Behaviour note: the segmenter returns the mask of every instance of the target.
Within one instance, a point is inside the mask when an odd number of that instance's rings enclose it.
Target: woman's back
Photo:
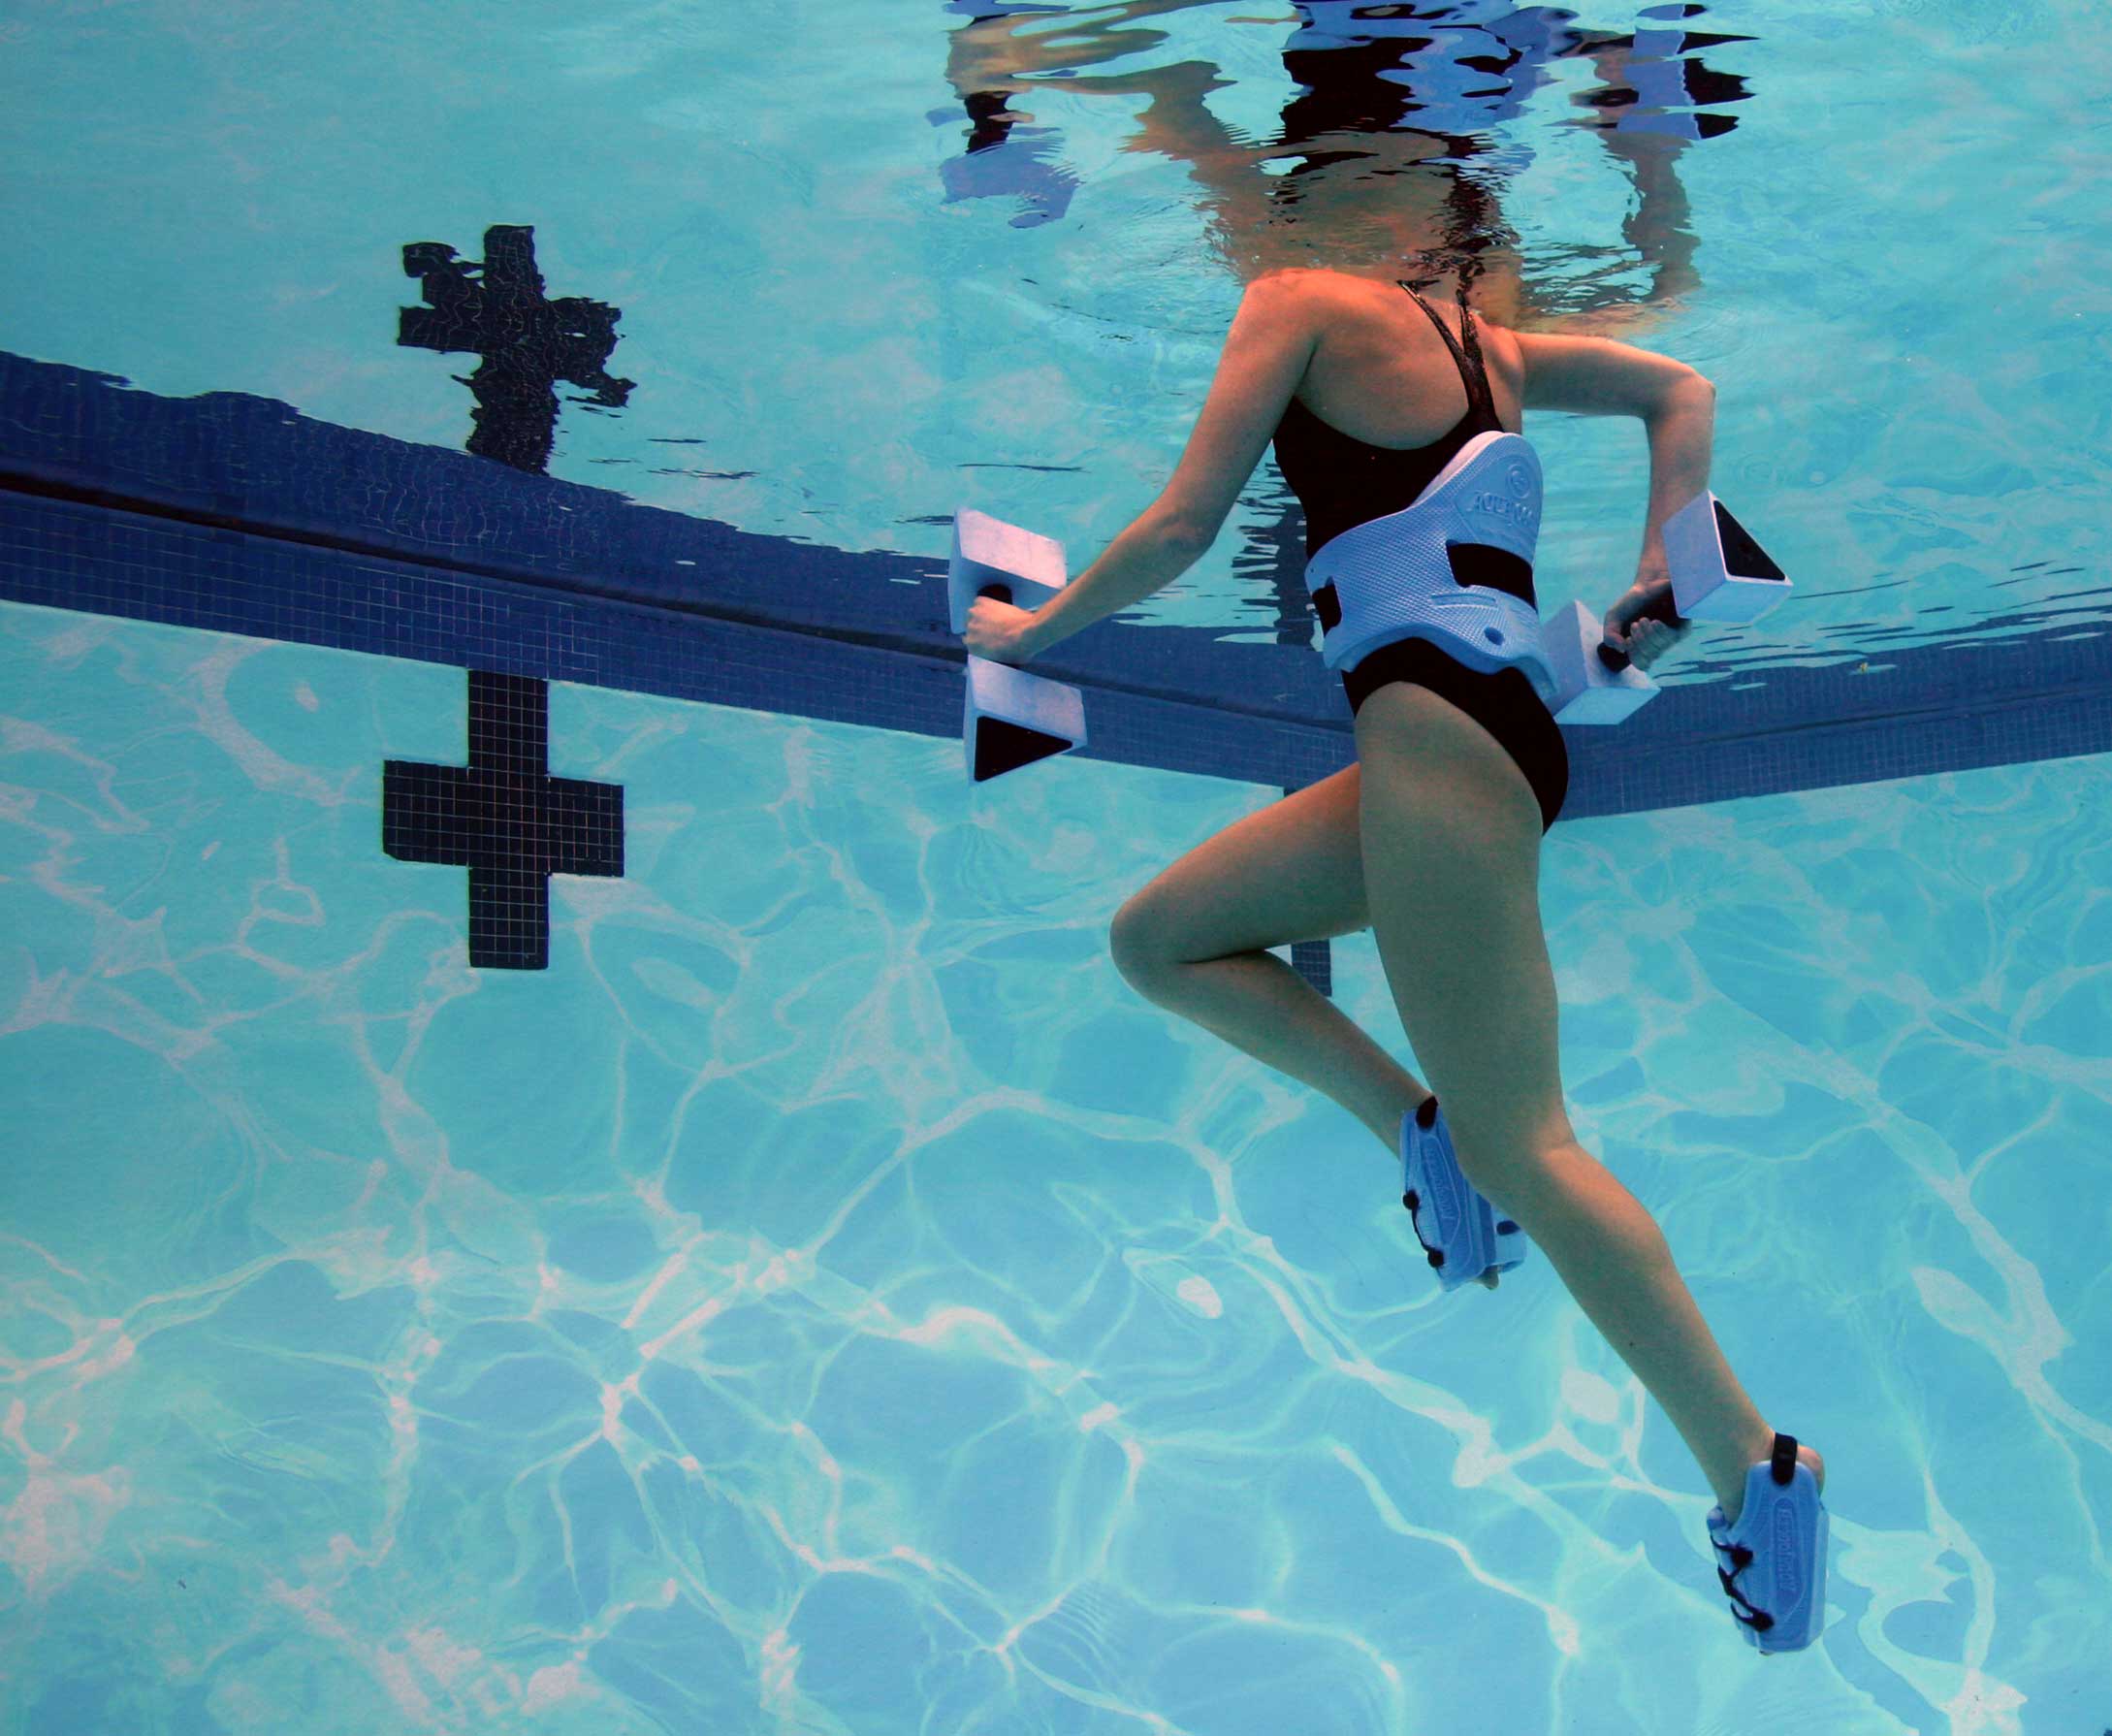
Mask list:
[[[1308,309],[1314,340],[1308,366],[1272,436],[1279,468],[1305,510],[1307,557],[1351,528],[1408,508],[1470,439],[1491,431],[1518,433],[1521,411],[1519,350],[1514,336],[1468,313],[1456,299],[1446,305],[1392,283],[1376,283],[1340,273],[1308,271],[1295,278]]]
[[[1309,554],[1347,528],[1406,506],[1469,438],[1492,429],[1521,434],[1525,407],[1647,417],[1696,373],[1688,365],[1597,333],[1513,330],[1489,318],[1482,305],[1487,282],[1475,286],[1463,307],[1456,290],[1439,283],[1425,296],[1396,282],[1322,269],[1291,273],[1314,337],[1311,356],[1274,435],[1279,468],[1305,506]]]
[[[1332,426],[1372,445],[1399,448],[1422,446],[1440,437],[1464,408],[1464,392],[1451,352],[1430,320],[1393,278],[1309,267],[1291,271],[1317,331],[1314,354],[1296,395],[1299,402]],[[1500,425],[1519,433],[1526,405],[1639,413],[1649,393],[1691,370],[1632,343],[1674,309],[1662,305],[1634,305],[1555,320],[1537,318],[1518,329],[1506,316],[1519,303],[1515,284],[1493,274],[1477,280],[1468,295]],[[1570,362],[1593,357],[1603,402],[1551,381],[1552,361]],[[1447,277],[1419,292],[1456,341],[1462,337],[1454,281]]]
[[[1455,291],[1425,292],[1422,305],[1397,284],[1320,269],[1294,273],[1314,323],[1316,345],[1295,399],[1324,422],[1360,442],[1398,450],[1427,446],[1452,430],[1468,408],[1468,390],[1451,346],[1430,317],[1434,313],[1456,344],[1464,340]],[[1518,337],[1475,305],[1473,321],[1499,426],[1519,433],[1522,414],[1522,370]]]

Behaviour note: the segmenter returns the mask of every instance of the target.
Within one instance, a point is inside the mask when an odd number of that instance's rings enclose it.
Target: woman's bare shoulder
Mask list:
[[[1282,268],[1278,275],[1316,305],[1348,311],[1380,308],[1390,312],[1399,302],[1402,277],[1379,273],[1349,272],[1322,267]],[[1468,292],[1478,327],[1485,330],[1540,329],[1523,305],[1515,283],[1493,276],[1485,278]],[[1449,287],[1425,288],[1424,297],[1432,305],[1448,310],[1454,305],[1455,294]]]
[[[1469,292],[1479,326],[1561,336],[1618,337],[1647,331],[1683,310],[1682,299],[1672,297],[1638,303],[1612,304],[1584,310],[1560,310],[1540,305],[1513,274],[1497,273],[1483,277]],[[1374,298],[1393,294],[1397,278],[1380,272],[1355,272],[1321,266],[1282,266],[1265,273],[1316,302],[1370,305]],[[1432,293],[1436,304],[1448,306],[1454,298],[1448,291]]]
[[[1319,314],[1348,316],[1392,311],[1395,302],[1406,305],[1393,278],[1320,267],[1287,267],[1274,273]],[[1488,322],[1478,301],[1476,306],[1477,318]],[[1441,305],[1450,305],[1450,296],[1441,299]]]
[[[1303,298],[1317,332],[1362,335],[1382,343],[1384,332],[1396,329],[1408,303],[1400,291],[1400,278],[1312,267],[1285,269],[1284,279]],[[1477,329],[1492,365],[1516,379],[1520,361],[1509,316],[1515,311],[1515,298],[1504,293],[1503,284],[1485,283],[1469,293]],[[1444,313],[1452,310],[1455,299],[1449,292],[1428,295],[1426,304]],[[1408,329],[1420,333],[1425,330],[1421,320],[1411,320]]]

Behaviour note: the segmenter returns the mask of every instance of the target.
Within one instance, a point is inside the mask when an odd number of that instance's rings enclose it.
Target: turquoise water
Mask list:
[[[463,871],[394,862],[378,847],[383,760],[463,762],[463,672],[11,604],[0,617],[0,1732],[1892,1732],[2090,1736],[2112,1723],[2112,844],[2105,761],[2079,758],[1558,825],[1542,870],[1572,1118],[1652,1213],[1763,1411],[1827,1453],[1834,1542],[1827,1633],[1808,1653],[1761,1659],[1738,1641],[1702,1529],[1709,1498],[1676,1435],[1539,1260],[1490,1294],[1435,1292],[1377,1144],[1348,1115],[1137,999],[1104,954],[1114,908],[1175,854],[1270,798],[1264,789],[1065,759],[972,791],[954,743],[554,685],[551,770],[625,787],[625,877],[554,881],[548,972],[471,971]],[[1132,148],[1142,100],[1035,93],[1080,188],[1064,221],[1014,229],[1005,200],[943,202],[938,166],[961,147],[944,14],[894,4],[737,8],[368,7],[339,35],[309,10],[76,7],[0,18],[9,138],[40,172],[0,178],[0,222],[38,241],[0,271],[0,343],[170,392],[258,391],[329,420],[445,446],[467,433],[459,363],[392,346],[403,241],[532,220],[550,287],[624,306],[616,369],[644,382],[621,416],[565,408],[553,473],[759,530],[937,556],[964,499],[1096,551],[1163,483],[1199,404],[1237,286],[1212,265],[1189,168]],[[1755,39],[1715,55],[1762,93],[1686,169],[1704,287],[1648,338],[1719,380],[1717,480],[1801,584],[1751,662],[1829,662],[1902,641],[2000,638],[2020,610],[2102,620],[2107,380],[2101,28],[2082,4],[1948,10],[1722,7],[1702,23]],[[1544,603],[1602,595],[1633,550],[1644,494],[1632,429],[1536,418],[1551,481]],[[1514,222],[1550,263],[1619,231],[1628,183],[1544,106],[1518,124]],[[1212,113],[1258,138],[1273,123],[1286,16],[1222,4],[1157,13],[1136,60],[1225,67]],[[1282,487],[1265,464],[1209,558],[1138,616],[1274,634],[1251,569]],[[1368,934],[1334,944],[1336,1001],[1392,1046],[1400,1034]]]
[[[566,404],[550,473],[658,505],[837,547],[946,558],[955,507],[968,503],[1063,538],[1080,570],[1165,485],[1201,404],[1240,289],[1208,238],[1257,218],[1267,149],[1296,90],[1282,67],[1290,7],[1154,2],[1116,38],[1128,50],[1015,96],[1023,126],[1080,185],[1062,220],[1018,229],[1025,197],[948,198],[943,173],[964,150],[963,96],[1027,55],[1020,44],[967,48],[937,0],[791,0],[769,9],[515,0],[343,8],[223,7],[144,4],[0,14],[0,126],[37,174],[0,177],[0,232],[36,238],[0,271],[0,330],[16,352],[115,372],[152,393],[253,392],[338,424],[459,450],[468,434],[467,358],[396,346],[396,306],[418,302],[400,248],[430,238],[478,258],[487,224],[530,223],[549,294],[598,297],[624,309],[612,370],[640,382],[622,412]],[[2105,499],[2112,497],[2112,293],[2101,197],[2112,44],[2095,0],[1773,2],[1712,9],[1693,28],[1751,37],[1703,57],[1746,81],[1738,131],[1691,148],[1673,170],[1701,281],[1644,339],[1707,370],[1720,388],[1712,479],[1801,588],[1742,661],[1808,664],[1932,638],[2000,639],[2034,612],[2104,621]],[[1549,292],[1650,290],[1620,232],[1639,207],[1635,172],[1572,122],[1600,73],[1562,59],[1500,141],[1519,169],[1501,202]],[[1632,575],[1647,497],[1646,441],[1634,422],[1535,414],[1527,430],[1547,464],[1546,530],[1534,574],[1544,614],[1583,596],[1598,611]],[[1287,492],[1265,458],[1210,553],[1133,617],[1275,638]],[[1191,147],[1222,126],[1257,162],[1219,175],[1138,142],[1146,96],[1066,87],[1192,61],[1222,68]],[[1632,7],[1579,20],[1616,31],[1646,22]],[[1061,21],[1023,17],[1029,40]]]
[[[1703,1490],[1679,1440],[1540,1261],[1493,1293],[1435,1291],[1377,1143],[1349,1116],[1136,998],[1104,957],[1106,919],[1166,854],[1265,799],[1208,780],[1064,760],[972,794],[954,744],[554,686],[552,771],[624,784],[630,849],[623,881],[556,879],[548,973],[470,972],[463,872],[386,859],[376,838],[383,758],[463,761],[461,671],[16,606],[0,612],[7,1103],[4,1530],[9,1730],[1284,1731],[1756,1729],[2052,1731],[2100,1717],[2112,1630],[2102,1527],[2108,1476],[2112,860],[2101,762],[2075,760],[1562,825],[1548,849],[1544,895],[1573,1112],[1584,1139],[1653,1210],[1740,1372],[1771,1418],[1827,1452],[1834,1540],[1829,1632],[1809,1653],[1761,1659],[1739,1643],[1711,1569]],[[1338,1004],[1399,1042],[1369,935],[1336,943]]]

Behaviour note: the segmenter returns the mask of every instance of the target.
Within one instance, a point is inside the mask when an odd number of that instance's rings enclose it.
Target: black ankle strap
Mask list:
[[[1798,1460],[1798,1443],[1795,1437],[1777,1431],[1775,1438],[1771,1465],[1771,1477],[1776,1485],[1788,1487],[1792,1482]]]

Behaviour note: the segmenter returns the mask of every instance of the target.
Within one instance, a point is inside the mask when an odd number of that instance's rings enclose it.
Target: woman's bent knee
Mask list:
[[[1175,966],[1166,947],[1154,932],[1153,926],[1141,906],[1133,901],[1120,909],[1111,922],[1108,937],[1108,950],[1119,974],[1135,986]]]

